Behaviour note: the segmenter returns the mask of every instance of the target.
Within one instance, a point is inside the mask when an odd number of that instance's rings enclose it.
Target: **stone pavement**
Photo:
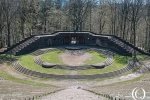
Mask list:
[[[50,95],[46,96],[40,99],[43,100],[105,100],[107,99],[95,94],[81,89],[75,88],[70,88],[63,90]]]

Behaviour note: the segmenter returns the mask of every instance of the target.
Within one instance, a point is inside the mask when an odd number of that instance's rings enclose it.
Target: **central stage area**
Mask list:
[[[88,60],[92,59],[92,54],[89,53],[81,50],[70,51],[66,50],[64,53],[59,56],[62,61],[65,65],[72,66],[78,66],[85,65]]]

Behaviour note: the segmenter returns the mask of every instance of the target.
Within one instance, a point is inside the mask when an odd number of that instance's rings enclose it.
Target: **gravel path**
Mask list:
[[[104,98],[99,96],[87,91],[81,89],[73,88],[68,88],[70,89],[63,90],[53,94],[47,96],[42,98],[41,100],[107,100]]]

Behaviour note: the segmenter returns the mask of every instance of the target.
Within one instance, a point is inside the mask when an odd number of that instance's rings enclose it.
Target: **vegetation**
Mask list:
[[[52,51],[51,51],[42,55],[41,59],[45,62],[53,63],[58,64],[63,64],[62,60],[58,57],[64,52],[62,51],[61,51],[57,49],[58,50]],[[92,57],[84,62],[85,64],[86,65],[99,63],[103,61],[105,61],[106,57],[102,54],[95,51],[88,51],[88,52],[91,56]]]
[[[62,52],[63,54],[63,52],[59,50],[54,50],[56,51],[51,51],[42,55],[41,59],[46,62],[57,64],[63,64],[62,60],[59,58],[59,56]]]
[[[101,33],[105,34],[109,33],[109,34],[118,36],[127,41],[145,50],[150,51],[150,0],[0,0],[0,48],[9,47],[14,44],[25,38],[35,34],[47,33],[51,33],[55,31],[92,31],[96,33]]]
[[[25,55],[25,56],[20,57],[19,61],[21,64],[23,66],[28,69],[39,72],[44,73],[52,74],[63,75],[69,73],[69,71],[60,69],[56,69],[50,68],[51,69],[44,68],[41,66],[37,65],[34,61],[33,56],[29,55]]]
[[[80,70],[76,72],[80,75],[85,75],[100,74],[110,72],[121,69],[122,68],[126,67],[127,63],[130,58],[128,57],[120,56],[118,55],[114,57],[115,60],[112,65],[105,67],[107,68],[101,69],[94,69]],[[36,64],[35,63],[33,59],[33,56],[29,55],[24,56],[20,57],[20,59],[19,60],[22,66],[26,67],[26,68],[31,70],[40,72],[45,73],[53,74],[62,75],[71,73],[71,71],[67,70],[60,69],[56,69],[50,68],[51,69],[46,69]],[[104,61],[105,59],[104,55],[98,53],[94,51],[90,51],[90,52],[95,58],[88,61],[86,62],[90,64],[93,63],[93,64],[98,62],[100,61]],[[57,60],[59,59],[56,59],[56,55],[59,55],[57,54],[62,52],[58,50],[57,51],[53,51],[43,55],[43,56],[47,56],[45,58],[49,57],[50,55],[51,54],[52,54],[51,56],[53,57],[54,55],[54,59],[52,58],[51,57],[47,59],[50,59],[52,61],[56,61],[57,64],[58,62]],[[49,55],[48,57],[47,54],[49,54]]]
[[[85,62],[86,65],[91,64],[95,64],[100,63],[106,60],[106,57],[102,54],[95,51],[90,51],[87,53],[91,54],[92,57],[88,60],[86,61]]]
[[[117,63],[127,64],[128,62],[131,58],[132,57],[125,56],[115,55],[114,58],[115,59]]]
[[[128,59],[127,61],[127,57],[125,60],[124,58],[126,57],[122,56],[119,56],[119,55],[115,57],[115,60],[112,65],[108,66],[103,69],[96,69],[82,70],[78,72],[78,73],[82,75],[86,75],[89,74],[87,75],[99,74],[111,72],[121,69],[125,67],[126,67]]]

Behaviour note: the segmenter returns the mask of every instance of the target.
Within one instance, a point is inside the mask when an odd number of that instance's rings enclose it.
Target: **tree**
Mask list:
[[[61,9],[62,5],[62,0],[55,0],[55,3],[56,9]]]
[[[104,5],[104,0],[99,0],[99,4],[100,2],[99,6],[98,17],[99,28],[99,32],[101,35],[104,29],[104,27],[106,23],[106,18],[105,20],[106,12],[107,12],[105,8],[106,8],[105,3]]]
[[[41,11],[40,13],[40,7],[39,3],[41,3],[37,0],[30,0],[29,4],[28,5],[28,13],[27,20],[29,31],[30,34],[28,35],[31,35],[35,33],[39,33],[34,31],[38,31],[41,32],[42,28],[42,24],[40,22],[40,16],[41,18],[42,20],[43,16],[41,17],[40,15]]]
[[[143,5],[143,0],[131,0],[130,5],[130,12],[129,19],[131,23],[131,39],[130,37],[131,43],[133,43],[134,46],[136,46],[136,42],[137,34],[136,32],[138,23],[141,17],[141,12]],[[135,59],[136,57],[136,51],[134,51],[134,55],[133,55]]]
[[[41,15],[42,23],[44,27],[44,33],[48,32],[47,31],[47,24],[48,18],[50,14],[50,11],[52,7],[52,0],[45,0],[42,2],[41,9]]]
[[[17,6],[18,2],[17,0],[4,0],[4,5],[3,3],[4,9],[6,20],[7,34],[7,46],[10,47],[11,45],[11,24],[14,18],[15,18],[16,12],[18,8],[18,4]]]
[[[0,3],[0,48],[3,47],[3,31],[5,24],[4,26],[5,21],[4,10],[4,5],[3,7],[4,3],[4,0],[1,0]]]
[[[128,24],[129,20],[128,22],[129,8],[130,4],[130,0],[122,0],[121,2],[121,6],[119,11],[120,19],[120,25],[119,23],[120,27],[120,34],[123,39],[127,40],[128,28],[127,29]]]
[[[69,11],[69,17],[72,23],[72,27],[74,31],[82,31],[83,29],[83,24],[85,20],[86,20],[89,14],[88,12],[90,7],[90,1],[88,0],[70,0]]]
[[[146,2],[146,9],[147,13],[145,17],[146,25],[146,36],[145,39],[146,37],[145,44],[145,49],[150,52],[150,1],[148,0]]]
[[[18,12],[19,12],[20,24],[20,30],[22,35],[22,39],[26,38],[25,37],[25,35],[24,31],[25,29],[24,30],[26,20],[27,20],[28,12],[28,7],[27,6],[28,4],[27,0],[20,0],[19,4],[20,2]]]
[[[117,32],[117,21],[118,13],[117,11],[118,9],[117,10],[118,6],[117,0],[109,0],[108,3],[109,3],[110,11],[110,33],[113,35],[118,35]]]

